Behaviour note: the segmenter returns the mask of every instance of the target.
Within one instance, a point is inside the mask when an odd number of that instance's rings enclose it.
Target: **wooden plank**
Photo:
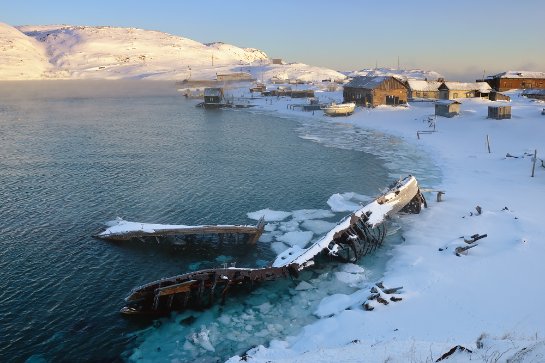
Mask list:
[[[162,296],[169,295],[186,292],[190,292],[191,288],[191,285],[198,281],[196,280],[191,280],[177,284],[168,286],[167,287],[159,288],[156,291],[158,296]]]

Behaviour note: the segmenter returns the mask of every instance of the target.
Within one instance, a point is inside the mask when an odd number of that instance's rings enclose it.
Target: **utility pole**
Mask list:
[[[400,68],[399,55],[397,58],[397,68],[399,71]]]
[[[211,60],[212,66],[214,66],[214,56],[212,53]]]

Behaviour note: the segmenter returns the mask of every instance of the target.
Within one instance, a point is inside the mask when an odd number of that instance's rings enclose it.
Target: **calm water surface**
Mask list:
[[[142,222],[188,224],[224,223],[231,224],[256,222],[247,218],[247,213],[266,208],[281,210],[328,208],[326,201],[332,194],[349,191],[372,196],[391,180],[382,160],[365,152],[329,147],[301,138],[298,123],[264,114],[241,111],[208,111],[194,107],[195,102],[181,98],[170,84],[108,83],[0,83],[0,361],[23,361],[29,358],[51,361],[117,360],[131,343],[131,334],[150,323],[124,319],[118,312],[130,290],[139,284],[187,271],[190,264],[199,261],[217,266],[216,257],[221,254],[231,256],[242,265],[254,265],[257,260],[271,260],[274,256],[265,243],[253,249],[218,250],[215,246],[182,252],[138,246],[112,244],[90,238],[104,222],[119,217]]]

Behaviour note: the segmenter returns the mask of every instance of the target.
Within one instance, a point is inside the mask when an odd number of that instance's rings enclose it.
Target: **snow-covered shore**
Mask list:
[[[385,286],[403,286],[401,302],[384,305],[373,302],[374,311],[364,311],[359,296],[332,296],[327,302],[335,312],[306,327],[297,335],[250,350],[244,358],[252,362],[327,362],[331,361],[374,362],[434,361],[451,348],[460,345],[472,351],[457,352],[448,361],[503,361],[516,358],[520,361],[534,361],[545,354],[545,315],[542,310],[545,293],[542,288],[541,276],[545,273],[545,246],[543,218],[545,214],[545,171],[540,160],[536,163],[535,176],[531,178],[533,153],[536,149],[539,159],[545,150],[545,117],[540,114],[545,104],[526,99],[515,91],[510,92],[513,118],[508,120],[487,119],[487,106],[497,103],[478,99],[462,99],[462,115],[450,119],[438,117],[435,121],[436,132],[416,136],[419,130],[431,131],[427,116],[434,114],[433,103],[425,102],[397,108],[358,109],[354,115],[344,118],[328,118],[319,114],[305,113],[287,109],[288,100],[261,101],[261,108],[292,116],[313,118],[317,121],[377,130],[399,136],[433,156],[443,173],[443,181],[435,189],[444,191],[443,201],[437,203],[434,193],[427,193],[429,208],[419,215],[402,217],[404,243],[395,247],[384,277]],[[487,234],[465,255],[456,256],[454,250],[475,234]],[[490,154],[486,142],[487,134],[490,141]],[[239,357],[232,357],[230,362],[239,361]]]

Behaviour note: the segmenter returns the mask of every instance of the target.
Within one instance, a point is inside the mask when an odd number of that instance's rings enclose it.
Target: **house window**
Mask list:
[[[458,98],[458,93],[453,93],[453,98]]]

